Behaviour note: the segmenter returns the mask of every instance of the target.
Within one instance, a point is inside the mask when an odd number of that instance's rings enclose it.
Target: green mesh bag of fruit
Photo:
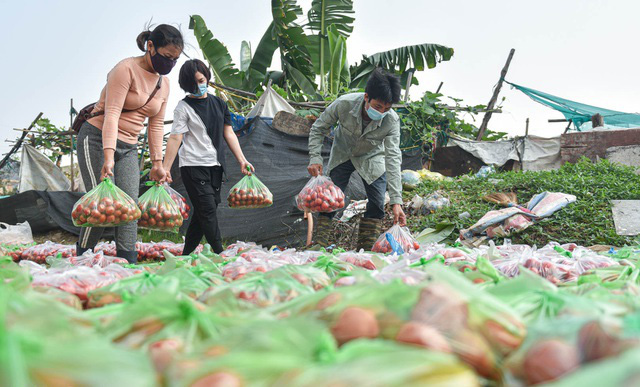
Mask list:
[[[141,213],[135,201],[122,190],[115,185],[109,178],[105,178],[102,182],[83,196],[74,204],[71,215],[74,225],[81,227],[109,227],[118,226],[135,221],[139,218]]]
[[[166,190],[163,185],[155,182],[147,182],[146,184],[152,186],[139,199],[138,204],[141,214],[138,225],[141,228],[152,230],[170,232],[177,232],[180,227],[183,223],[183,218],[179,207]]]
[[[273,203],[273,195],[265,185],[252,173],[243,177],[237,184],[233,186],[229,192],[227,200],[230,208],[239,209],[246,209],[263,208],[271,206]]]

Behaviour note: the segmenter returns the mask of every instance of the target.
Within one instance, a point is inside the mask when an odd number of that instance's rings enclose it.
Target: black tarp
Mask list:
[[[310,178],[307,171],[308,159],[308,137],[289,135],[272,128],[269,120],[257,119],[251,132],[239,138],[239,142],[246,157],[255,167],[257,176],[272,191],[274,198],[273,206],[263,209],[239,210],[230,209],[225,200],[230,188],[242,178],[240,169],[229,149],[225,146],[227,165],[227,181],[223,183],[222,192],[223,200],[218,212],[218,216],[223,238],[229,241],[241,240],[252,241],[265,245],[275,244],[293,246],[301,245],[306,239],[306,221],[303,221],[303,213],[297,209],[294,198]],[[79,234],[79,229],[73,225],[69,215],[75,202],[83,193],[62,192],[28,191],[11,197],[0,200],[0,221],[13,224],[27,220],[35,233],[44,232],[59,228],[75,234]],[[346,193],[348,199],[359,200],[365,197],[362,181],[355,172]],[[403,168],[421,169],[420,152],[411,154],[403,153]],[[174,188],[189,200],[180,177],[177,160],[171,170]],[[322,153],[327,164],[332,140],[326,138]],[[109,228],[104,236],[108,238],[114,234]],[[187,220],[180,230],[184,233],[188,224]],[[147,188],[141,185],[141,193]]]

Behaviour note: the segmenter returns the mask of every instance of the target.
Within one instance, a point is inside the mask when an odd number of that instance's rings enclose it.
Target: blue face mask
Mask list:
[[[208,89],[208,85],[205,83],[201,84],[198,84],[198,92],[196,93],[191,93],[192,96],[199,97],[203,96],[207,91]]]
[[[367,113],[370,119],[371,118],[373,120],[378,121],[376,120],[381,120],[387,115],[388,111],[383,113],[382,113],[370,106],[367,110]]]

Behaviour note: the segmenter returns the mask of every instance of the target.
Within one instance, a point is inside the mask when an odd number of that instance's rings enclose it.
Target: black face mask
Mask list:
[[[152,65],[155,71],[162,75],[167,75],[177,63],[177,60],[170,59],[158,53],[157,49],[155,54],[150,56]]]

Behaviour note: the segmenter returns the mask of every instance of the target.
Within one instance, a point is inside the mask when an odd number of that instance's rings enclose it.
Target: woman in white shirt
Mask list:
[[[168,172],[177,154],[179,154],[179,165],[182,178],[193,207],[193,215],[186,233],[183,255],[188,255],[196,248],[204,236],[214,252],[219,253],[223,251],[221,236],[216,213],[217,207],[221,201],[220,193],[225,167],[223,142],[225,142],[238,162],[244,174],[250,174],[255,169],[245,158],[231,124],[230,113],[226,103],[221,99],[207,92],[207,88],[211,75],[207,65],[198,59],[186,61],[180,70],[179,79],[180,87],[189,94],[175,107],[172,130],[168,140],[163,165]],[[170,174],[167,179],[171,181]]]

